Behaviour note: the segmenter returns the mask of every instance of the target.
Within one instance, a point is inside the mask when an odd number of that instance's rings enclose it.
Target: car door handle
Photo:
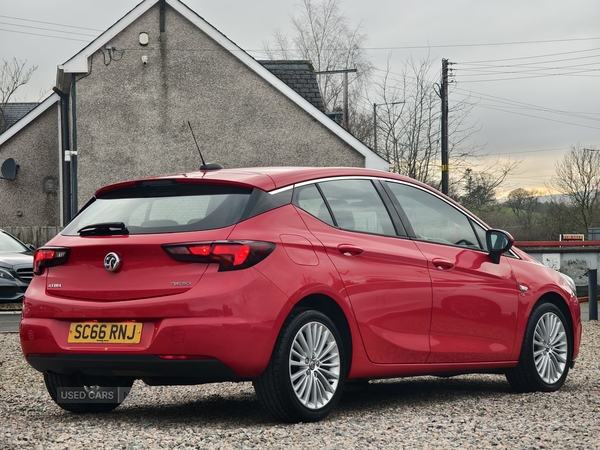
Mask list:
[[[337,247],[340,252],[346,256],[357,256],[363,253],[364,251],[363,249],[357,246],[352,245],[348,244],[341,244]]]
[[[439,258],[436,258],[432,260],[433,265],[439,270],[449,270],[453,268],[454,268],[454,263],[451,262],[447,260]]]

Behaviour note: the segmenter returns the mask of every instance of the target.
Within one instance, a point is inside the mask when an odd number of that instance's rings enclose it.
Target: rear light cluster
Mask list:
[[[217,241],[213,242],[193,243],[187,243],[163,245],[163,249],[175,260],[186,262],[213,263],[219,263],[219,271],[227,271],[244,269],[252,266],[263,260],[275,249],[275,244],[269,242],[251,241]]]
[[[67,262],[70,252],[70,248],[56,248],[42,247],[37,249],[34,254],[33,271],[35,275],[42,275],[44,268],[61,265]]]

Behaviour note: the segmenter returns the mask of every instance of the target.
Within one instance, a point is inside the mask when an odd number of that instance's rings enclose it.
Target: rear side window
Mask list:
[[[76,235],[81,228],[103,223],[123,222],[131,234],[139,234],[206,230],[227,227],[238,222],[245,210],[252,193],[252,189],[228,186],[174,183],[170,181],[164,183],[156,182],[148,184],[141,183],[133,187],[110,192],[91,203],[66,227],[62,234]]]
[[[331,209],[333,216],[338,227],[345,230],[362,232],[392,236],[396,236],[396,232],[389,214],[379,194],[370,180],[341,180],[318,183]]]
[[[330,213],[320,193],[314,184],[296,188],[296,204],[302,209],[326,223],[332,226],[335,226]]]

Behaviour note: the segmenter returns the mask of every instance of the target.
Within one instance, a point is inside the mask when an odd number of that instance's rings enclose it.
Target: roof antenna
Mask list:
[[[189,120],[187,122],[191,132],[197,148],[201,159],[202,165],[200,166],[200,170],[214,170],[223,169],[222,165],[218,163],[212,163],[206,164],[197,141]]]

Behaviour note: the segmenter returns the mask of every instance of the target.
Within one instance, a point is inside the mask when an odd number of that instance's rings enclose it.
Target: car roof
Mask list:
[[[176,180],[180,182],[200,183],[207,182],[212,182],[224,184],[232,184],[258,188],[267,191],[271,191],[298,183],[317,179],[333,177],[354,176],[380,177],[410,182],[425,186],[420,183],[406,177],[388,172],[378,170],[350,167],[295,167],[258,167],[193,171],[193,172],[169,174],[137,180],[133,180],[104,187],[95,192],[97,196],[112,190],[130,186],[138,182],[149,182],[159,180]]]

